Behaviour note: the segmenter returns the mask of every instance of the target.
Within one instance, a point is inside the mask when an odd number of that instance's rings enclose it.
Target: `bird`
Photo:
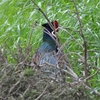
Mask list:
[[[64,56],[62,52],[61,51],[60,49],[59,51],[59,38],[57,36],[57,32],[59,31],[58,27],[59,27],[58,21],[54,20],[53,21],[42,24],[43,30],[43,37],[42,42],[40,46],[36,51],[32,58],[31,62],[31,66],[35,66],[35,68],[39,68],[41,70],[42,74],[43,75],[39,75],[43,78],[50,78],[57,81],[60,80],[60,81],[64,80],[65,82],[65,79],[66,75],[64,71],[62,71],[62,69],[66,70],[66,66],[67,66],[65,59],[63,58]]]

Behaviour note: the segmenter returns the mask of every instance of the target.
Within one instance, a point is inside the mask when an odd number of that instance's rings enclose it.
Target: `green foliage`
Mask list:
[[[6,50],[8,62],[13,63],[17,62],[12,58],[11,52],[16,52],[17,50],[17,46],[19,43],[24,50],[28,45],[29,40],[30,42],[30,46],[32,46],[32,52],[29,52],[31,56],[38,47],[41,42],[42,36],[42,31],[41,24],[46,22],[46,20],[43,15],[36,7],[32,2],[31,0],[4,0],[0,1],[0,46],[4,48]],[[64,50],[67,54],[73,68],[78,75],[82,75],[83,66],[85,66],[78,62],[78,59],[80,59],[80,57],[83,57],[83,50],[81,46],[83,45],[83,41],[78,31],[80,29],[78,20],[75,11],[74,3],[70,0],[48,0],[50,1],[44,0],[34,0],[41,8],[48,17],[51,20],[56,19],[59,23],[60,26],[67,29],[65,32],[62,28],[60,29],[59,30],[59,36],[61,44],[66,43]],[[100,65],[100,4],[99,0],[75,0],[78,2],[76,2],[80,16],[82,24],[83,32],[87,42],[88,56],[88,63],[90,64],[90,74],[94,74],[96,70],[97,69],[92,68],[91,66],[99,67]],[[89,81],[91,86],[100,91],[100,77],[99,73],[91,79]],[[30,69],[26,69],[25,72],[26,75],[30,75],[33,73]],[[30,39],[31,32],[32,34],[31,38]]]
[[[28,76],[32,76],[34,73],[34,71],[30,68],[28,68],[24,70],[24,75]]]
[[[32,90],[26,93],[24,98],[29,98],[27,97],[35,98],[37,98],[35,97],[39,95],[39,92],[35,90]]]

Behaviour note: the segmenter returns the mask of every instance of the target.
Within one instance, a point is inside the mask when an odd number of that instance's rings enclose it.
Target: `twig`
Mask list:
[[[53,27],[51,23],[50,22],[50,21],[46,15],[42,10],[35,2],[34,0],[31,0],[36,6],[38,9],[43,15],[46,19],[50,25],[51,29]]]
[[[71,86],[77,86],[84,85],[86,89],[90,90],[92,93],[97,95],[100,96],[100,93],[96,91],[90,87],[85,84],[87,81],[88,80],[97,74],[100,69],[98,69],[95,73],[87,77],[86,79],[80,80],[77,82],[73,82],[68,84]]]
[[[1,95],[0,98],[1,100],[5,100],[4,99]]]
[[[14,71],[16,71],[19,66],[23,64],[24,64],[24,62],[28,59],[29,55],[29,53],[24,60],[18,64],[17,65]]]
[[[91,91],[92,91],[92,94],[95,94],[100,97],[100,93],[96,91],[90,87],[85,84],[84,83],[85,88],[86,88]]]
[[[71,76],[76,80],[80,79],[79,78],[75,72],[74,74],[74,72],[71,68],[67,67],[67,68],[69,71],[62,69],[62,71],[63,71]]]
[[[39,100],[43,95],[48,87],[49,84],[47,84],[43,91],[35,100]]]
[[[40,12],[41,12],[48,22],[48,23],[55,33],[57,38],[56,37],[55,41],[59,47],[59,42],[55,29],[46,15],[43,11],[34,1],[35,0],[31,0],[36,6]]]
[[[98,73],[100,69],[98,69],[95,73],[89,76],[82,80],[80,78],[78,82],[69,83],[75,85],[79,85],[80,83],[80,85],[84,83],[84,85],[87,81],[88,80],[94,76]]]
[[[100,69],[98,69],[95,73],[91,75],[84,79],[86,81],[93,77],[94,76],[98,73]]]
[[[30,33],[27,46],[31,45],[30,44],[31,38],[32,38],[32,34],[34,30],[34,28],[38,25],[37,22],[38,21],[35,21],[32,26],[31,29],[32,27],[32,29]]]
[[[23,77],[23,74],[20,79],[15,83],[9,91],[9,94],[13,91],[18,84],[19,84]]]
[[[61,27],[58,27],[61,29],[71,36],[73,39],[74,40],[78,43],[81,48],[83,49],[83,47],[74,37],[74,36],[69,33],[65,28]],[[60,47],[61,49],[66,45],[67,41]]]
[[[87,66],[88,68],[87,61],[87,43],[82,30],[82,24],[80,18],[80,17],[77,6],[76,7],[76,2],[77,1],[73,0],[75,9],[76,9],[76,12],[77,18],[79,22],[80,30],[80,34],[83,40],[83,44],[84,50],[83,48],[84,52],[84,65],[85,77],[87,77],[88,73],[88,72],[87,68],[88,70]]]
[[[18,64],[17,65],[15,69],[15,72],[19,66],[25,63],[25,62],[28,58],[29,56],[29,52],[28,52],[26,57],[23,61]],[[28,41],[27,47],[31,46],[30,45],[31,37],[32,37],[32,33],[34,29],[35,28],[32,28],[31,33],[30,31],[30,35]],[[36,25],[34,25],[33,23],[33,27]],[[25,64],[29,66],[31,65]],[[35,21],[35,23],[36,23],[36,22]]]
[[[55,39],[51,33],[45,28],[46,32],[45,30],[46,35],[47,33],[57,44],[58,45],[57,41]]]
[[[30,86],[29,84],[26,90],[25,90],[22,96],[24,99],[25,94],[26,94],[30,87]]]
[[[2,79],[0,79],[0,85],[2,83],[5,78],[8,74],[9,72],[10,74],[11,70],[7,70],[9,71],[3,75]]]
[[[63,92],[66,92],[66,89],[64,89],[59,95],[60,96],[65,93]]]

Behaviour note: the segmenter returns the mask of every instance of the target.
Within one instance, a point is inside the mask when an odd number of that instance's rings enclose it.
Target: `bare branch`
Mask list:
[[[98,73],[100,69],[98,69],[95,73],[85,78],[84,80],[88,80],[94,76]]]
[[[13,91],[18,84],[19,84],[23,77],[23,74],[20,79],[13,85],[9,91],[9,94]]]
[[[68,30],[63,27],[58,27],[61,29],[67,33],[67,34],[71,36],[73,40],[77,42],[79,46],[83,49],[83,47],[74,37],[74,36],[69,33],[68,31],[66,31]],[[61,49],[66,45],[67,41],[64,43],[63,44],[60,48],[61,48]]]
[[[47,84],[43,91],[35,100],[39,100],[43,95],[48,87],[48,84]]]
[[[95,94],[100,97],[100,93],[96,91],[90,87],[85,84],[84,83],[85,88],[86,88],[92,92],[92,94]]]
[[[48,22],[53,31],[55,32],[56,36],[55,42],[56,42],[59,47],[59,41],[57,36],[56,31],[55,29],[46,15],[43,11],[34,1],[35,0],[31,0],[36,6],[40,12],[41,12]]]
[[[81,36],[83,40],[83,44],[84,50],[83,48],[84,54],[84,65],[85,77],[87,77],[88,73],[88,69],[87,71],[88,67],[87,60],[87,43],[83,33],[81,19],[80,21],[80,17],[76,3],[76,1],[74,0],[73,1],[76,12],[77,18],[79,22],[80,30],[80,36]]]

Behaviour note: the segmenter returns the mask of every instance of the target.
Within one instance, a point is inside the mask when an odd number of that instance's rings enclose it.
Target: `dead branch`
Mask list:
[[[53,30],[55,32],[57,39],[56,37],[55,41],[59,47],[59,41],[55,30],[53,26],[48,18],[41,8],[36,4],[34,0],[31,0],[36,6],[40,12],[41,12],[48,22],[50,26]]]
[[[13,85],[9,91],[9,94],[13,91],[15,87],[19,84],[23,77],[23,74],[20,79]]]
[[[84,54],[84,67],[85,75],[85,79],[88,75],[88,71],[87,58],[87,43],[85,37],[83,33],[82,27],[82,23],[80,19],[80,17],[76,3],[76,1],[74,0],[73,1],[76,12],[77,18],[79,23],[80,29],[80,36],[81,36],[83,40],[83,44],[84,50],[83,48]]]
[[[43,91],[35,100],[39,100],[43,95],[48,87],[49,84],[47,84]]]
[[[84,79],[86,81],[93,77],[94,76],[98,73],[100,69],[98,69],[95,73],[91,75]]]
[[[94,94],[100,97],[100,93],[90,87],[85,84],[84,83],[85,88],[91,91],[92,93],[93,94]]]
[[[14,71],[18,70],[17,69],[20,65],[24,65],[26,60],[28,59],[29,55],[29,53],[24,60],[22,62],[18,63]]]
[[[28,86],[24,92],[22,96],[24,99],[25,94],[26,94],[30,87],[30,85],[28,85]]]
[[[73,40],[77,42],[79,46],[83,49],[83,46],[75,39],[73,35],[72,35],[63,27],[58,27],[61,29],[71,36]],[[64,43],[63,44],[60,48],[62,50],[65,46],[67,43],[67,41]]]

